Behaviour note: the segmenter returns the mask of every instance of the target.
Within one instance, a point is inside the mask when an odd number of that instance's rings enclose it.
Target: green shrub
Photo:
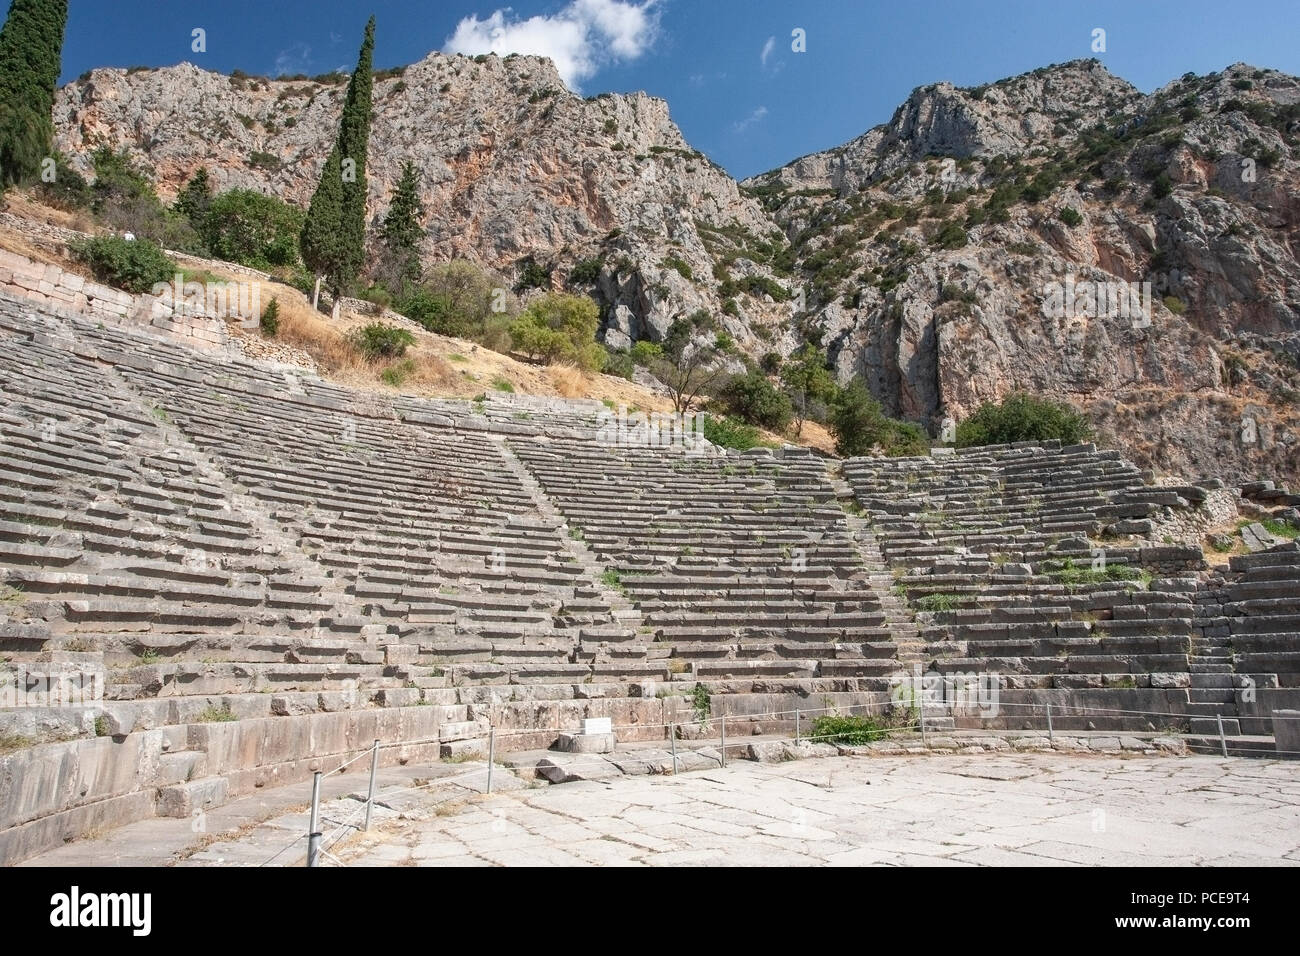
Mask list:
[[[532,288],[550,289],[552,269],[541,265],[530,258],[523,262],[518,280],[515,286],[515,291],[520,293]]]
[[[836,451],[843,456],[859,456],[869,454],[877,447],[884,455],[893,457],[925,454],[929,448],[929,438],[919,425],[890,418],[884,414],[879,404],[860,379],[855,379],[849,386],[841,391],[832,404],[829,420],[830,429],[836,440]]]
[[[379,375],[382,381],[392,387],[399,388],[415,373],[416,369],[414,362],[409,359],[405,359],[401,362],[394,364],[383,370]]]
[[[941,228],[932,241],[932,245],[944,249],[957,249],[967,245],[968,239],[966,231],[961,224],[954,222],[948,222]]]
[[[942,303],[955,302],[960,302],[968,304],[978,304],[979,299],[976,290],[964,290],[959,285],[951,283],[944,283],[941,288],[940,299]]]
[[[599,324],[599,309],[594,301],[586,297],[557,293],[548,293],[530,304],[526,310],[509,325],[508,332],[513,348],[527,356],[530,361],[555,362],[570,362],[588,371],[600,370],[605,360],[605,349],[593,340]]]
[[[279,329],[279,308],[277,299],[273,297],[264,310],[260,318],[260,330],[264,336],[270,338],[275,336]]]
[[[666,268],[671,268],[688,281],[693,280],[693,271],[687,262],[681,259],[673,256],[669,256],[664,259],[662,264]]]
[[[887,735],[887,729],[883,722],[869,716],[850,716],[825,715],[814,718],[809,738],[817,742],[835,742],[850,745],[862,745],[882,739]]]
[[[271,153],[254,150],[249,157],[249,165],[266,169],[271,171],[275,171],[281,169],[282,163],[278,156]]]
[[[1103,569],[1094,569],[1090,566],[1085,567],[1077,565],[1072,558],[1047,561],[1043,567],[1043,572],[1062,585],[1072,586],[1112,582],[1139,581],[1144,579],[1144,572],[1140,569],[1125,564],[1107,563]]]
[[[155,204],[159,203],[152,184],[135,166],[125,152],[117,153],[106,147],[99,147],[92,155],[92,164],[95,174],[95,180],[91,187],[93,211],[97,214],[107,214],[112,207],[119,205],[125,206],[137,200],[151,200]],[[120,227],[117,222],[109,222],[113,227]]]
[[[304,216],[302,211],[274,197],[253,190],[237,189],[225,192],[212,199],[202,220],[202,236],[213,257],[262,269],[274,266],[287,266],[298,262],[298,237],[301,232]]]
[[[495,390],[505,393],[514,393],[515,389],[512,383],[503,377],[498,376],[493,379],[492,386]]]
[[[37,190],[43,202],[66,211],[85,208],[91,204],[92,198],[91,188],[86,179],[74,169],[68,166],[62,154],[55,153],[53,157],[55,162],[55,177],[53,182],[41,182]]]
[[[410,345],[414,344],[415,340],[411,332],[398,327],[381,323],[372,323],[354,331],[351,336],[353,344],[370,360],[381,358],[394,358],[403,356]]]
[[[210,705],[197,715],[195,719],[195,723],[228,722],[239,720],[230,708],[229,704],[223,704],[222,706]]]
[[[955,610],[957,603],[957,597],[951,594],[935,593],[921,597],[913,603],[918,610],[933,612],[949,612]]]
[[[462,260],[454,260],[429,267],[421,283],[404,282],[394,302],[396,310],[431,331],[439,334],[473,339],[498,351],[504,351],[505,342],[490,342],[489,328],[494,318],[507,323],[511,317],[503,313],[494,315],[492,308],[495,291],[493,279],[475,264]]]
[[[702,725],[706,723],[711,711],[711,691],[706,684],[697,683],[689,696],[691,701],[694,715],[697,721]]]
[[[433,291],[423,284],[409,283],[396,302],[397,311],[432,332],[444,335],[461,337],[466,334],[468,327],[454,312],[451,302],[447,296]]]
[[[1170,295],[1163,298],[1163,303],[1170,312],[1176,315],[1182,315],[1186,312],[1187,306],[1185,302],[1177,296]]]
[[[604,362],[602,371],[606,374],[632,380],[636,366],[628,350],[609,350]]]
[[[727,383],[718,395],[729,413],[748,423],[778,432],[782,431],[789,425],[794,413],[790,399],[771,383],[761,371],[755,370],[746,374],[736,376]]]
[[[96,178],[90,189],[91,209],[102,225],[118,232],[130,232],[138,238],[147,238],[162,247],[202,255],[207,253],[198,233],[185,216],[166,209],[159,200],[150,181],[133,164],[127,155],[101,147],[93,154],[92,159]]]
[[[1259,522],[1263,527],[1272,534],[1282,538],[1293,539],[1300,535],[1300,529],[1278,518],[1264,518]]]
[[[594,284],[599,279],[603,266],[603,260],[597,256],[582,259],[576,262],[570,271],[569,278],[571,284],[584,285]]]
[[[1083,222],[1083,218],[1081,214],[1071,207],[1066,206],[1062,208],[1058,214],[1059,219],[1069,228],[1075,228]]]
[[[633,344],[629,354],[635,365],[642,367],[649,365],[654,360],[663,356],[663,348],[658,344],[645,339],[637,341]]]
[[[793,297],[791,292],[772,279],[758,275],[751,275],[742,280],[741,284],[743,289],[753,296],[766,295],[772,298],[776,302],[783,302],[788,301]]]
[[[1022,197],[1026,202],[1037,203],[1048,197],[1058,184],[1059,180],[1056,170],[1050,166],[1043,166],[1033,178],[1022,190]]]
[[[960,448],[982,445],[1056,439],[1068,445],[1089,441],[1094,433],[1086,416],[1067,404],[1019,393],[1007,397],[1002,403],[986,403],[957,427],[955,445]]]
[[[381,284],[374,284],[367,287],[354,290],[354,296],[378,308],[376,314],[381,314],[385,310],[391,308],[393,301],[393,295]]]
[[[1155,178],[1152,184],[1152,195],[1157,199],[1162,199],[1168,197],[1172,192],[1173,187],[1171,178],[1165,173],[1161,172]]]
[[[757,429],[732,417],[718,418],[712,415],[702,415],[699,420],[704,436],[709,442],[717,446],[743,451],[759,447],[762,443]]]
[[[150,291],[155,284],[171,281],[179,269],[175,262],[166,256],[161,247],[147,239],[128,240],[114,236],[101,236],[73,243],[72,251],[89,265],[98,280],[136,294]]]

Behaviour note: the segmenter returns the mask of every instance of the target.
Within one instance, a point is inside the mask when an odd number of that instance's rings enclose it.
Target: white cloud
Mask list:
[[[767,67],[769,59],[775,50],[776,40],[776,36],[772,36],[767,39],[760,54],[760,63],[763,68]]]
[[[554,15],[518,19],[512,16],[509,8],[499,9],[480,20],[476,14],[462,19],[444,45],[443,53],[474,55],[486,53],[535,55],[551,57],[561,77],[573,89],[607,63],[622,60],[633,60],[644,54],[655,38],[658,29],[657,0],[644,0],[638,3],[627,0],[572,0]]]
[[[762,121],[768,113],[766,106],[759,106],[747,117],[743,120],[733,124],[733,128],[736,133],[743,133],[746,129],[755,124]]]
[[[277,76],[302,74],[309,73],[312,61],[311,54],[311,47],[303,43],[299,42],[286,49],[279,52],[276,56],[273,75]]]

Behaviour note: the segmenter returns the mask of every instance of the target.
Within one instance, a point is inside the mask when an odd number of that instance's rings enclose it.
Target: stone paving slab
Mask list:
[[[831,757],[777,764],[737,762],[724,769],[677,776],[627,777],[475,796],[455,812],[413,820],[387,822],[342,844],[338,856],[351,865],[845,865],[1294,865],[1300,862],[1300,776],[1286,762],[1208,757],[1123,757],[1017,753],[993,756]]]
[[[357,833],[365,773],[326,777],[321,821],[329,851],[349,865],[475,865],[1292,865],[1300,862],[1300,780],[1287,762],[1203,757],[1037,753],[894,755],[866,753],[774,763],[737,760],[681,774],[574,780],[555,787],[500,766],[489,796],[482,761],[381,769],[372,832]],[[188,820],[158,819],[141,821],[36,857],[25,865],[301,866],[305,861],[308,784],[260,792],[207,812],[201,833]]]

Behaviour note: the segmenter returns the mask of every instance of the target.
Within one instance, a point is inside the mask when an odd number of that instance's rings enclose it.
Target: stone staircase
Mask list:
[[[869,521],[862,516],[851,487],[844,476],[842,462],[827,461],[827,479],[835,494],[836,501],[844,512],[844,521],[861,560],[868,573],[867,579],[876,593],[887,624],[897,645],[896,659],[903,670],[926,663],[925,646],[910,608],[893,590],[894,581]]]

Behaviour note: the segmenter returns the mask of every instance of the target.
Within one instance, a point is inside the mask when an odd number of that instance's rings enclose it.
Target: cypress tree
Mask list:
[[[209,176],[206,167],[199,167],[179,193],[173,205],[173,210],[186,217],[196,230],[202,234],[205,227],[205,218],[212,199]]]
[[[318,276],[317,293],[322,275],[328,282],[337,316],[340,296],[359,273],[364,262],[366,195],[366,157],[371,119],[375,19],[373,15],[367,24],[357,66],[348,84],[338,138],[325,165],[300,238],[303,260]]]
[[[0,192],[11,185],[33,180],[40,171],[42,160],[53,156],[53,130],[52,112],[55,88],[61,68],[61,53],[67,16],[67,0],[13,0],[5,24],[0,30]]]
[[[420,221],[424,211],[419,195],[419,177],[414,163],[408,160],[404,164],[387,214],[382,225],[381,236],[388,251],[395,274],[399,279],[414,278],[419,273],[418,245],[422,232]]]

